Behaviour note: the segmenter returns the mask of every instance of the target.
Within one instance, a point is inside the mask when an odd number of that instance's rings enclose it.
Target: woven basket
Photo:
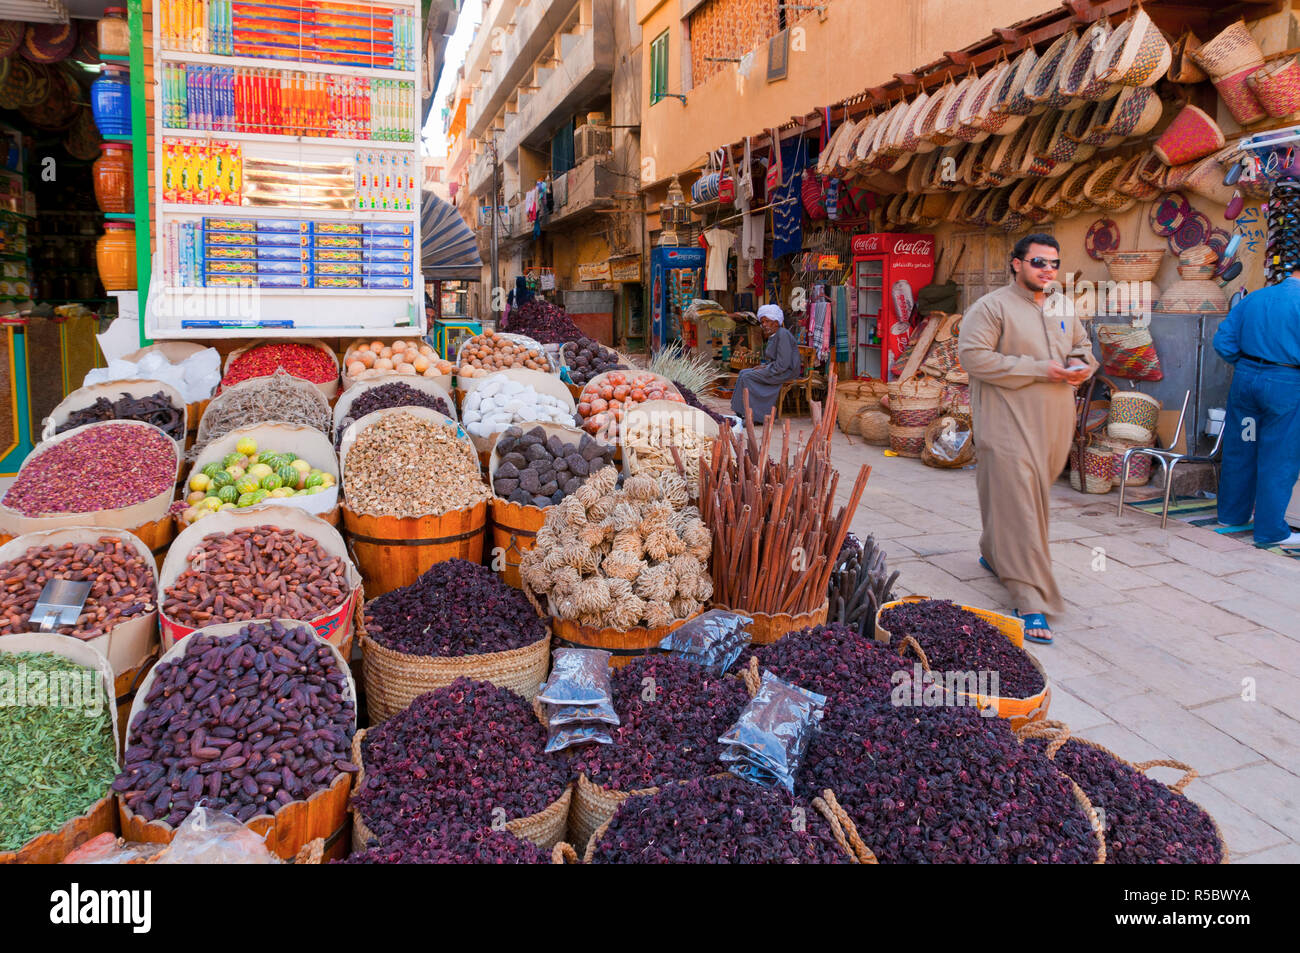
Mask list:
[[[1164,247],[1155,249],[1124,251],[1112,253],[1104,258],[1111,278],[1117,281],[1151,281],[1158,272],[1165,253]]]
[[[1083,141],[1096,145],[1116,145],[1125,138],[1145,135],[1158,124],[1163,112],[1163,102],[1153,90],[1145,87],[1125,87],[1117,97],[1101,104],[1094,114],[1092,122]]]
[[[1020,213],[1028,221],[1034,223],[1040,223],[1045,221],[1050,217],[1048,212],[1034,202],[1034,193],[1044,182],[1027,178],[1021,180],[1012,187],[1009,197],[1009,203],[1012,209]]]
[[[1135,455],[1130,458],[1128,481],[1122,481],[1123,465],[1123,458],[1126,451],[1134,447],[1148,447],[1154,444],[1148,441],[1134,441],[1108,437],[1098,442],[1100,446],[1110,450],[1112,457],[1111,471],[1113,484],[1118,487],[1122,482],[1127,487],[1145,486],[1151,478],[1153,461],[1151,456],[1144,454]]]
[[[564,839],[566,831],[573,786],[569,784],[559,798],[542,811],[527,817],[514,819],[505,823],[505,829],[548,850]],[[352,808],[352,847],[354,851],[365,850],[368,841],[375,836],[363,821],[359,810]],[[356,777],[354,791],[359,791],[365,775],[362,753],[362,742],[368,730],[362,729],[353,734],[352,751],[353,762],[361,768]]]
[[[1264,57],[1258,45],[1246,26],[1244,20],[1238,20],[1215,37],[1194,50],[1189,51],[1193,60],[1213,79],[1232,75],[1248,68],[1256,69],[1264,63]]]
[[[1217,265],[1213,264],[1198,264],[1194,265],[1181,265],[1177,266],[1178,273],[1183,279],[1192,280],[1208,280],[1213,278]]]
[[[1193,105],[1189,104],[1184,107],[1160,136],[1152,149],[1166,166],[1177,166],[1203,158],[1223,148],[1226,140],[1222,131],[1211,115]]]
[[[1226,312],[1228,308],[1227,298],[1219,284],[1213,280],[1197,279],[1183,279],[1173,283],[1161,291],[1157,307],[1160,311],[1189,314]]]
[[[1300,109],[1300,62],[1293,56],[1268,64],[1247,77],[1246,83],[1270,117],[1282,118],[1290,115]]]
[[[1135,154],[1128,161],[1116,180],[1115,189],[1141,201],[1153,199],[1160,194],[1160,189],[1144,180],[1141,173],[1146,169],[1164,169],[1165,167],[1158,157],[1151,151]]]
[[[568,835],[571,842],[580,845],[588,843],[596,831],[610,820],[624,800],[630,797],[655,793],[657,788],[648,788],[625,792],[599,786],[580,773],[576,783],[568,820]]]
[[[1084,194],[1092,204],[1098,208],[1113,212],[1124,211],[1133,206],[1136,200],[1129,196],[1116,190],[1114,184],[1126,161],[1121,156],[1102,161],[1085,181]]]
[[[1179,255],[1179,266],[1216,265],[1220,256],[1210,244],[1200,244],[1187,249]]]
[[[964,467],[974,460],[976,455],[975,443],[973,439],[968,439],[955,459],[950,460],[936,455],[933,451],[933,445],[943,431],[953,423],[960,429],[969,431],[973,429],[970,415],[953,413],[938,417],[927,426],[924,437],[924,445],[921,457],[923,463],[934,468],[954,469]]]
[[[1160,406],[1160,401],[1146,394],[1138,391],[1115,392],[1112,396],[1107,422],[1107,437],[1146,443],[1154,439]]]
[[[885,446],[889,444],[890,428],[890,415],[877,407],[863,409],[854,417],[854,425],[857,429],[849,432],[860,434],[864,442],[873,445]]]
[[[936,127],[945,114],[949,99],[955,92],[955,87],[949,79],[931,98],[928,104],[915,120],[914,134],[917,139],[939,147],[952,143],[952,138],[938,132]]]
[[[1111,461],[1112,455],[1110,449],[1094,441],[1084,450],[1082,464],[1082,478],[1083,492],[1091,494],[1102,494],[1110,492],[1113,486]]]
[[[1061,75],[1066,60],[1080,38],[1076,30],[1061,35],[1038,59],[1025,82],[1024,96],[1037,107],[1044,109],[1067,109],[1076,108],[1083,102],[1072,100],[1060,92]]]
[[[914,427],[899,427],[891,424],[889,428],[889,446],[892,451],[899,456],[919,458],[925,449],[925,440],[926,426]]]
[[[1034,136],[1040,117],[1018,117],[1024,120],[1013,133],[997,137],[997,144],[988,157],[987,164],[989,171],[1005,177],[1019,173],[1028,147]]]
[[[1096,69],[1110,35],[1109,21],[1103,18],[1099,20],[1082,34],[1079,41],[1073,46],[1060,71],[1059,90],[1062,95],[1078,100],[1089,101],[1098,101],[1111,98],[1118,94],[1120,87],[1098,77]]]
[[[993,114],[1011,117],[1025,117],[1036,110],[1036,104],[1025,95],[1026,83],[1033,71],[1038,58],[1035,50],[1030,46],[1025,49],[1011,65],[1011,69],[1003,78],[994,92],[990,109]],[[1008,134],[1016,130],[1010,127],[1015,118],[1009,118],[1008,123],[1002,127],[1001,134]]]
[[[959,113],[959,120],[964,124],[994,135],[1002,135],[1008,117],[992,112],[995,97],[1011,69],[1010,64],[1004,59],[998,62],[981,76],[973,95],[968,97]]]
[[[550,634],[533,644],[509,651],[454,657],[414,656],[384,647],[368,636],[363,636],[361,643],[367,702],[372,726],[406,709],[418,696],[449,684],[459,677],[489,682],[512,691],[529,700],[536,695],[547,672],[550,655]]]
[[[1099,80],[1135,88],[1150,87],[1162,77],[1170,67],[1172,56],[1170,45],[1145,11],[1139,7],[1136,13],[1121,23],[1112,33],[1096,64],[1096,75]]]
[[[1071,171],[1062,183],[1060,198],[1074,206],[1078,211],[1084,211],[1092,208],[1092,203],[1088,198],[1085,190],[1088,179],[1093,171],[1091,167],[1085,165]]]
[[[1198,37],[1189,29],[1171,44],[1171,57],[1167,75],[1171,82],[1189,84],[1202,82],[1208,78],[1204,71],[1197,64],[1192,55],[1202,45]]]
[[[872,379],[848,380],[836,386],[837,422],[842,432],[849,434],[857,434],[853,422],[858,413],[864,410],[878,408],[880,404],[880,397],[888,393],[888,384],[882,381]]]
[[[1264,119],[1267,114],[1265,109],[1256,96],[1248,80],[1258,70],[1258,66],[1250,66],[1230,75],[1214,78],[1213,83],[1222,101],[1238,124],[1245,126]]]

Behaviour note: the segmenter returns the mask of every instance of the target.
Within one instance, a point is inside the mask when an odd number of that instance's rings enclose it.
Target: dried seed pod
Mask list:
[[[613,551],[623,552],[639,559],[643,553],[643,540],[641,536],[635,529],[615,533],[612,542]]]
[[[647,568],[647,564],[642,560],[629,553],[619,550],[615,550],[603,558],[601,569],[606,576],[611,577],[611,581],[630,582],[634,580]]]
[[[671,624],[675,617],[672,607],[669,602],[656,600],[652,600],[647,603],[645,614],[647,625],[652,628],[662,627]]]
[[[627,478],[624,483],[624,490],[630,499],[641,501],[651,501],[659,498],[661,490],[658,483],[653,477],[646,474],[635,474]]]

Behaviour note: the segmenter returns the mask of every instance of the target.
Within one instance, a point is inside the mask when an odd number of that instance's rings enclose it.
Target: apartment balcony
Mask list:
[[[556,179],[555,192],[558,203],[556,209],[543,223],[543,228],[564,230],[586,222],[600,215],[603,210],[616,208],[615,192],[620,188],[621,178],[611,169],[608,157],[591,157]]]
[[[491,121],[503,108],[517,88],[526,81],[531,82],[535,63],[553,48],[555,35],[565,26],[581,3],[592,2],[594,20],[612,40],[611,12],[613,0],[532,0],[515,11],[513,30],[509,32],[497,31],[495,39],[490,36],[483,38],[491,47],[490,70],[477,74],[478,87],[466,115],[471,136],[482,138]]]
[[[542,150],[560,126],[587,103],[610,90],[615,64],[613,30],[599,20],[581,35],[567,34],[561,36],[562,58],[554,69],[538,70],[539,84],[535,91],[519,93],[518,111],[507,119],[502,145],[504,154],[510,155],[522,145]]]
[[[487,150],[472,159],[469,164],[468,183],[470,194],[477,195],[491,190],[492,172],[491,151]]]

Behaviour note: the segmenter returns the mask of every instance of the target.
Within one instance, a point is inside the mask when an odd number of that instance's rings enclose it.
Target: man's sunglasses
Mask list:
[[[1061,263],[1060,259],[1048,259],[1040,257],[1036,257],[1028,259],[1020,259],[1039,271],[1045,269],[1058,270]]]

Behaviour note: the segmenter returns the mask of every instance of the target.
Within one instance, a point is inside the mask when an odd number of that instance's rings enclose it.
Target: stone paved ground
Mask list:
[[[1066,721],[1074,731],[1133,761],[1167,758],[1188,762],[1201,774],[1185,792],[1212,813],[1224,832],[1234,862],[1300,862],[1300,563],[1173,520],[1161,531],[1158,518],[1137,514],[1115,517],[1116,495],[1084,496],[1061,481],[1053,489],[1051,537],[1056,576],[1068,604],[1067,614],[1053,621],[1055,644],[1032,647],[1053,682],[1050,717]],[[845,500],[859,466],[869,464],[873,471],[851,529],[861,537],[872,532],[885,547],[905,593],[929,595],[1008,612],[1013,608],[1003,586],[977,564],[980,521],[973,470],[946,471],[927,467],[915,459],[893,458],[836,430],[831,454],[842,475],[838,495]],[[1153,776],[1172,782],[1179,773],[1160,767]],[[793,419],[792,429],[807,433],[809,418]]]

